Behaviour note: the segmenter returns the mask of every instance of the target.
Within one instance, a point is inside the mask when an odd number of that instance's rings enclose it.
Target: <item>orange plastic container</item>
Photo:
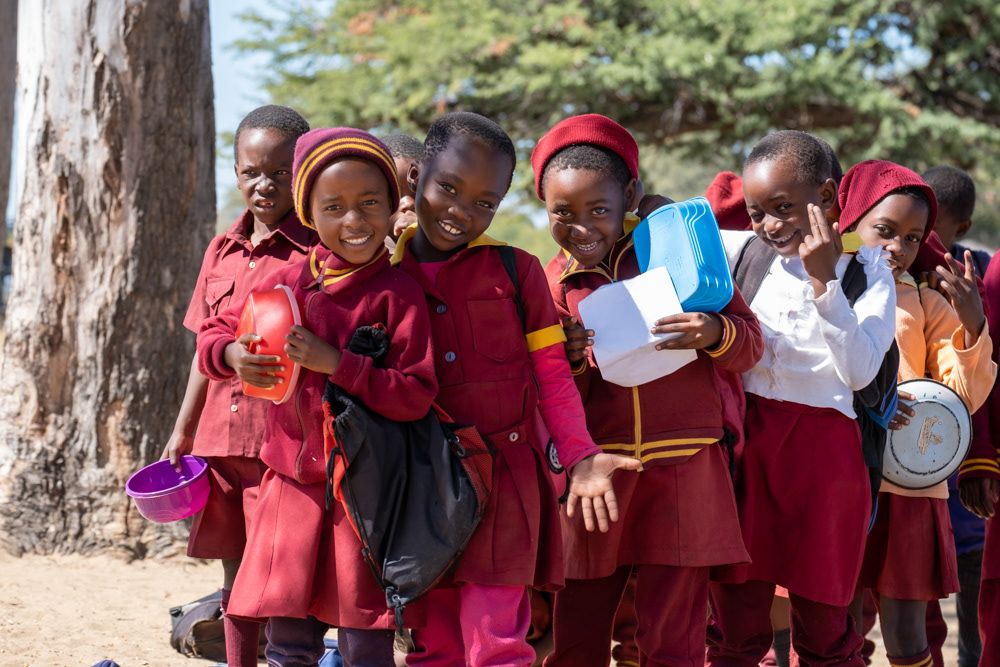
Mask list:
[[[262,339],[249,346],[250,353],[262,355],[273,355],[281,357],[280,365],[284,366],[284,371],[277,374],[283,381],[270,389],[266,389],[243,383],[244,395],[272,400],[276,404],[284,403],[292,396],[300,373],[300,365],[291,361],[284,351],[285,339],[293,325],[301,325],[301,317],[297,301],[290,288],[284,285],[278,285],[272,290],[252,293],[248,298],[241,316],[237,332],[237,338],[246,333],[254,333]]]

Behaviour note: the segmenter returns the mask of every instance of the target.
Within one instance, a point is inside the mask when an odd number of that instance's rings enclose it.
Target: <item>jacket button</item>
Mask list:
[[[234,403],[235,404],[232,404],[230,408],[233,413],[237,412],[238,410],[238,405]]]
[[[454,362],[457,357],[456,353],[452,351],[448,351],[450,352],[445,353],[444,357],[446,362]]]
[[[250,269],[254,269],[256,265],[255,261],[253,260],[251,260],[248,265]]]
[[[508,438],[510,442],[514,442],[518,441],[520,435],[516,432],[511,432],[508,436]]]
[[[435,309],[437,314],[443,314],[448,311],[447,310],[447,306],[444,304],[438,304]]]

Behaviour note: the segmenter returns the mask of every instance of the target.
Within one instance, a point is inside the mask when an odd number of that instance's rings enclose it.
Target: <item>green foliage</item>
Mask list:
[[[236,47],[272,56],[266,85],[275,100],[299,108],[315,125],[348,125],[421,134],[435,117],[448,110],[471,109],[494,118],[513,135],[525,159],[535,139],[555,122],[569,114],[594,111],[615,117],[635,133],[644,151],[644,178],[658,188],[685,190],[649,167],[664,161],[649,154],[670,156],[676,175],[707,172],[701,191],[715,168],[738,168],[747,147],[771,128],[799,128],[817,132],[832,142],[846,166],[871,156],[898,160],[919,170],[941,162],[971,170],[988,203],[1000,190],[1000,5],[992,0],[956,0],[951,2],[856,0],[691,0],[687,1],[621,0],[338,0],[279,4],[275,13],[244,15],[250,35]],[[515,185],[528,193],[529,164],[522,158]]]

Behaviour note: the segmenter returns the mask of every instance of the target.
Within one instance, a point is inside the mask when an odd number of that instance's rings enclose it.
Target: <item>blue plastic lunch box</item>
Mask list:
[[[696,197],[688,200],[663,206],[652,212],[638,224],[633,233],[634,246],[640,270],[645,271],[663,266],[667,269],[684,312],[719,312],[731,301],[733,293],[733,283],[719,228],[708,202],[704,197]]]

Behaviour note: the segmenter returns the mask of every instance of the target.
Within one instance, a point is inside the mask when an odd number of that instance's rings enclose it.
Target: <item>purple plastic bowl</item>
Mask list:
[[[140,513],[149,520],[160,523],[167,523],[190,517],[205,507],[209,492],[209,481],[206,474],[208,467],[204,460],[196,456],[184,455],[181,460],[180,472],[166,459],[158,461],[143,468],[133,474],[126,483],[126,492],[134,501]]]

